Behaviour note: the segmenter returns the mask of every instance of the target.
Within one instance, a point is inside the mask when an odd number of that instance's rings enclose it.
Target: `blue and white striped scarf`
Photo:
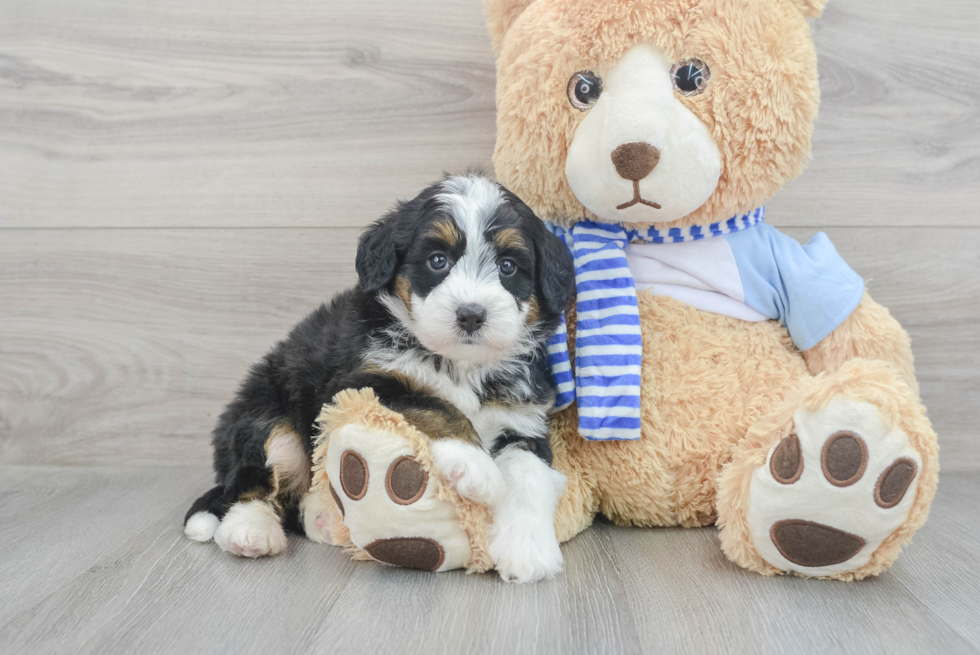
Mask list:
[[[549,363],[557,390],[556,409],[564,409],[577,399],[580,435],[589,440],[635,440],[640,438],[640,376],[642,361],[642,340],[635,285],[627,263],[625,248],[629,242],[676,243],[736,232],[764,222],[764,206],[750,213],[706,226],[698,225],[661,231],[653,228],[643,230],[627,229],[617,224],[600,223],[584,220],[567,229],[549,223],[547,227],[564,241],[574,259],[577,294],[576,356],[574,378],[569,356],[565,318],[547,344]]]

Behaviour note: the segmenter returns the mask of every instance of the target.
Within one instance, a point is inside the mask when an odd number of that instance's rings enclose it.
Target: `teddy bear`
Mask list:
[[[565,243],[575,260],[576,296],[547,348],[559,400],[550,422],[553,467],[567,478],[551,533],[564,542],[589,527],[599,512],[620,526],[718,526],[722,550],[732,562],[753,572],[851,580],[879,574],[925,521],[938,483],[938,442],[919,397],[909,337],[821,233],[803,246],[772,227],[763,203],[806,167],[819,100],[816,54],[807,19],[820,16],[824,0],[484,0],[497,63],[497,140],[493,159],[498,180],[522,198]],[[426,436],[378,403],[369,390],[349,390],[323,409],[313,480],[314,524],[305,528],[314,539],[345,546],[358,558],[429,570],[502,568],[486,545],[495,527],[490,509],[459,497],[434,471]],[[346,443],[356,437],[365,456],[349,459]]]
[[[763,203],[805,168],[819,102],[816,54],[807,19],[821,15],[825,0],[485,0],[497,64],[497,138],[494,161],[497,176],[563,237],[575,257],[577,300],[567,313],[566,334],[552,340],[554,377],[568,406],[552,418],[553,465],[569,478],[555,523],[560,540],[571,539],[601,513],[619,525],[718,527],[722,549],[731,561],[754,572],[854,580],[882,572],[925,521],[938,481],[938,443],[919,397],[909,336],[885,308],[875,302],[823,232],[803,246],[770,226]]]

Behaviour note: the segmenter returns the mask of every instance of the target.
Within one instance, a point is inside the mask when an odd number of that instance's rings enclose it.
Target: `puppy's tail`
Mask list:
[[[214,487],[196,500],[186,514],[184,521],[184,529],[185,535],[194,540],[204,542],[210,541],[213,537],[222,518],[228,509],[228,504],[225,498],[225,488],[221,484]]]

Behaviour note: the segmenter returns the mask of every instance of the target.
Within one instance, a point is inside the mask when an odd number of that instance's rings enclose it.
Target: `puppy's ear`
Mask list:
[[[536,262],[538,294],[545,310],[554,314],[562,314],[575,291],[575,277],[573,260],[567,248],[559,238],[550,232],[528,206],[509,190],[504,189],[505,196],[516,211],[521,215],[526,229],[533,238]]]
[[[387,286],[392,280],[396,271],[399,252],[401,248],[397,225],[402,213],[407,209],[401,206],[376,222],[363,233],[359,241],[355,262],[355,266],[361,288],[367,292],[375,292]]]
[[[539,225],[540,233],[535,239],[537,264],[538,282],[545,306],[549,312],[562,314],[575,291],[575,277],[573,260],[565,244],[556,236],[547,230],[539,219],[535,219]]]

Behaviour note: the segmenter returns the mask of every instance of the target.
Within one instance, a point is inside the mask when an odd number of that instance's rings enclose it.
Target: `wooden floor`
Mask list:
[[[359,229],[442,172],[489,165],[494,139],[494,64],[478,0],[0,0],[0,653],[171,653],[746,652],[978,652],[980,646],[980,272],[980,5],[972,0],[833,0],[815,28],[824,96],[810,170],[770,202],[766,219],[802,240],[822,229],[912,335],[923,396],[941,441],[943,474],[931,518],[898,563],[878,579],[850,584],[755,576],[725,561],[714,530],[638,530],[599,524],[565,546],[566,572],[554,581],[516,588],[489,576],[433,575],[352,562],[340,551],[293,538],[284,557],[245,562],[183,538],[179,524],[189,501],[210,485],[208,431],[249,365],[313,306],[353,282],[353,249]]]

